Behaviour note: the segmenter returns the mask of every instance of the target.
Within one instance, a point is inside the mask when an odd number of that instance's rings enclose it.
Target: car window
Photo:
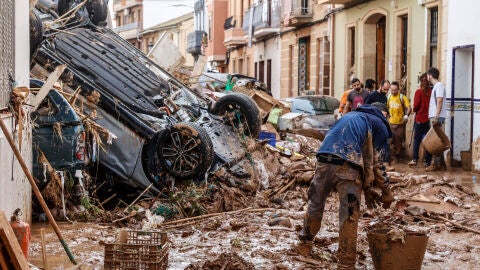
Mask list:
[[[318,114],[333,113],[335,109],[339,107],[339,102],[336,98],[328,96],[301,96],[293,99],[292,110],[294,109],[300,111],[308,112],[312,114]]]
[[[40,104],[36,111],[36,114],[40,116],[50,116],[54,115],[58,113],[58,109],[53,103],[49,97],[46,97]]]

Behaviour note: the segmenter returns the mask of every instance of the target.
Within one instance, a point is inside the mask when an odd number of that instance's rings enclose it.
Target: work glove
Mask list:
[[[408,115],[404,115],[403,118],[403,123],[407,123],[408,121]]]

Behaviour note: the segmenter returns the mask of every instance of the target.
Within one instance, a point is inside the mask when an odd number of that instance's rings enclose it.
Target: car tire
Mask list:
[[[184,122],[174,125],[160,133],[157,143],[157,151],[158,159],[162,168],[169,174],[177,179],[192,179],[205,174],[212,164],[214,156],[213,144],[206,130],[199,126],[192,123]]]
[[[33,12],[30,12],[29,16],[30,24],[30,55],[31,57],[39,45],[42,41],[44,32],[43,25],[38,15]]]
[[[93,24],[98,25],[106,21],[108,13],[108,9],[107,2],[104,0],[91,0],[86,4],[87,6],[87,10],[89,14],[90,20]]]
[[[240,93],[231,93],[222,97],[217,101],[214,104],[211,110],[212,113],[219,116],[224,116],[229,113],[236,112],[240,113],[239,122],[238,120],[233,123],[237,128],[240,123],[245,125],[246,124],[248,128],[244,128],[244,134],[251,136],[256,138],[260,132],[261,126],[260,112],[254,100],[248,96],[244,94]]]
[[[90,21],[95,25],[102,23],[107,19],[108,9],[107,4],[105,0],[89,0],[85,6],[87,10]],[[75,0],[59,0],[57,9],[60,16],[63,15],[67,12],[73,7]]]

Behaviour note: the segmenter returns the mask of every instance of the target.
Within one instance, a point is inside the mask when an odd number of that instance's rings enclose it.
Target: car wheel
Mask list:
[[[44,32],[43,25],[39,17],[34,12],[30,12],[29,18],[30,22],[30,56],[32,56],[35,51],[40,43],[42,42]]]
[[[108,13],[108,8],[107,4],[105,0],[90,0],[87,4],[87,10],[89,14],[90,19],[93,24],[98,25],[106,21]]]
[[[158,158],[163,169],[177,179],[190,179],[205,174],[212,164],[214,155],[213,144],[206,131],[201,127],[191,123],[181,122],[163,131],[160,135],[158,141]]]
[[[258,108],[256,104],[253,99],[248,96],[244,94],[238,93],[232,93],[226,95],[222,97],[217,101],[216,101],[211,110],[212,113],[219,116],[227,116],[231,121],[233,126],[237,128],[241,127],[244,134],[251,136],[256,138],[260,132],[261,126],[260,113]]]
[[[107,4],[105,0],[89,0],[85,6],[87,10],[89,18],[92,23],[96,25],[105,21],[107,17],[108,12],[108,8]],[[60,16],[63,15],[71,9],[83,2],[84,1],[78,0],[59,0],[57,9]]]

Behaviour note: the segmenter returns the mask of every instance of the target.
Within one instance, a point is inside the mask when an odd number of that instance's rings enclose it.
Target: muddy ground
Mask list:
[[[296,239],[297,231],[301,228],[303,216],[306,206],[306,193],[308,184],[296,184],[275,198],[272,203],[264,197],[269,190],[261,190],[254,196],[247,197],[247,210],[177,224],[166,229],[172,245],[169,254],[169,269],[335,269],[338,230],[338,199],[335,193],[331,195],[327,202],[322,228],[317,237],[313,256],[307,257],[299,256],[290,250]],[[445,218],[465,227],[480,231],[480,197],[471,191],[478,190],[479,186],[471,184],[472,174],[458,170],[425,174],[422,168],[409,168],[404,165],[397,165],[394,172],[389,172],[396,198],[399,202],[396,207],[386,211],[381,209],[367,210],[363,203],[359,230],[357,269],[374,269],[367,242],[367,228],[387,226],[410,230],[427,232],[429,236],[427,248],[423,262],[423,269],[475,269],[480,263],[480,234],[470,232],[437,218]],[[103,269],[104,257],[104,242],[113,242],[120,229],[113,224],[83,223],[60,223],[63,235],[80,265],[73,268],[51,228],[46,224],[33,224],[29,262],[38,267],[43,267],[40,240],[40,229],[44,228],[46,235],[48,269]],[[153,227],[151,222],[142,227]]]

